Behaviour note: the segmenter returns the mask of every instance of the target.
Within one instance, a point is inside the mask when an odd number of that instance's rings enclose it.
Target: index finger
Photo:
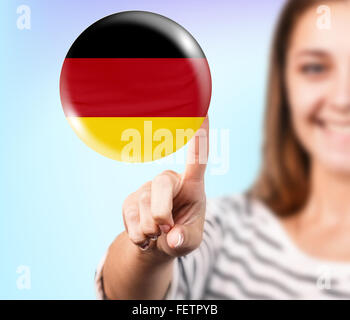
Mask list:
[[[208,159],[209,149],[209,120],[207,115],[204,120],[200,129],[196,132],[195,136],[191,139],[189,143],[184,178],[188,180],[198,180],[200,181],[204,179],[204,176]]]

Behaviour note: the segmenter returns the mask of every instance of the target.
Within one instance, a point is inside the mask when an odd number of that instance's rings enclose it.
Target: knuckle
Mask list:
[[[155,225],[148,225],[150,224],[142,226],[142,231],[145,235],[150,236],[157,235],[159,232],[159,228]]]
[[[170,176],[166,174],[162,174],[157,176],[153,179],[153,184],[157,184],[160,188],[165,188],[172,184],[172,180]]]
[[[146,240],[147,240],[145,236],[138,234],[134,232],[129,232],[129,238],[134,244],[139,245],[143,244]]]
[[[177,177],[179,174],[176,172],[172,170],[165,170],[160,174],[165,175],[166,175],[170,177]]]
[[[168,212],[154,211],[153,210],[152,215],[153,219],[157,222],[161,222],[167,220],[169,216],[169,213]]]
[[[126,219],[127,220],[134,221],[138,220],[138,207],[134,205],[130,205],[124,208],[124,215]]]
[[[139,246],[142,245],[147,241],[146,238],[142,239],[136,238],[138,239],[132,239],[132,241],[134,244]]]
[[[150,191],[146,190],[148,191],[143,191],[140,195],[139,201],[141,202],[139,203],[145,204],[149,204],[151,199],[151,195]]]
[[[151,188],[152,181],[148,181],[142,185],[139,189],[139,190],[137,191],[142,192],[145,190],[150,190]]]

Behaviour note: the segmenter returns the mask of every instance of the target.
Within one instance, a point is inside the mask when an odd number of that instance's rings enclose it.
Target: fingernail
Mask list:
[[[162,232],[167,233],[168,233],[171,228],[169,225],[161,225],[159,226]]]
[[[159,235],[156,235],[149,238],[154,241],[157,240],[158,236]]]
[[[178,239],[176,244],[175,247],[176,248],[180,247],[183,243],[184,239],[183,235],[181,234],[183,233],[179,233],[178,235]]]

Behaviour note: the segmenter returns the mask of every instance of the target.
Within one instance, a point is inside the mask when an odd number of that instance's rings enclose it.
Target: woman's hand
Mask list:
[[[189,144],[185,171],[181,174],[171,171],[165,171],[157,176],[153,180],[146,183],[125,199],[123,206],[123,220],[129,238],[135,245],[139,246],[140,250],[161,253],[174,257],[188,254],[200,245],[202,237],[205,214],[206,199],[204,185],[204,176],[208,155],[208,133],[209,121],[206,117],[200,130],[196,133],[196,137],[192,139]]]
[[[120,234],[110,246],[103,268],[103,284],[105,295],[110,299],[163,299],[172,278],[173,270],[173,262],[175,257],[187,254],[198,247],[201,243],[204,223],[206,200],[204,188],[204,176],[208,154],[208,119],[205,119],[201,129],[196,133],[196,137],[192,139],[189,144],[186,167],[184,173],[180,174],[170,171],[166,171],[145,184],[138,190],[127,197],[123,205],[123,217],[126,230]]]

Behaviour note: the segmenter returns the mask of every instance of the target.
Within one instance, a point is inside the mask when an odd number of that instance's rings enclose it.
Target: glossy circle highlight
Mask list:
[[[86,29],[75,41],[68,52],[63,64],[60,79],[60,93],[63,110],[68,121],[75,132],[90,148],[105,156],[115,160],[131,162],[145,162],[159,159],[174,152],[186,144],[200,127],[208,111],[211,95],[211,78],[208,62],[200,46],[188,31],[175,22],[163,16],[154,13],[141,11],[125,11],[108,16],[98,21]]]

